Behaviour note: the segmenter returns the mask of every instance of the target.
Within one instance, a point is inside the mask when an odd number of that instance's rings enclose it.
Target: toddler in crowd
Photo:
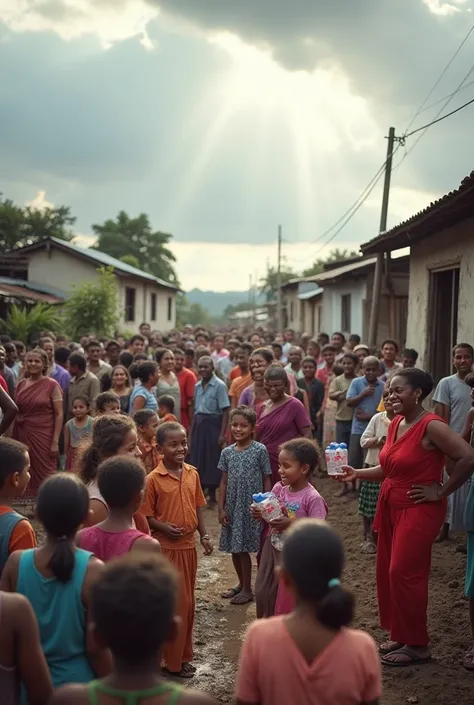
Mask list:
[[[381,694],[381,665],[377,648],[372,638],[364,632],[347,628],[353,618],[354,602],[352,595],[343,588],[340,582],[344,560],[342,540],[325,522],[312,519],[301,519],[290,528],[284,540],[279,578],[281,583],[294,597],[295,607],[291,614],[257,621],[250,626],[242,647],[236,685],[237,705],[287,705],[291,703],[313,705],[324,703],[351,705],[378,705]]]
[[[94,405],[95,405],[96,417],[108,414],[120,414],[121,410],[120,399],[114,392],[106,391],[99,394],[95,400]]]
[[[231,554],[234,567],[238,580],[237,585],[223,592],[221,596],[225,599],[230,599],[231,604],[244,604],[253,600],[251,580],[252,572],[251,553],[256,553],[260,550],[261,530],[261,523],[250,515],[249,507],[252,503],[252,495],[266,491],[270,491],[272,486],[270,460],[265,446],[253,440],[256,421],[255,411],[250,407],[238,406],[230,412],[230,431],[236,442],[222,451],[218,467],[222,472],[222,477],[219,494],[219,521],[222,526],[219,546],[220,550]]]
[[[164,655],[168,672],[183,678],[192,678],[196,669],[191,663],[193,656],[193,632],[195,609],[195,588],[197,569],[197,554],[195,542],[195,531],[199,532],[205,555],[211,555],[213,547],[205,527],[203,513],[199,510],[206,505],[198,474],[195,468],[185,463],[185,459],[188,453],[187,437],[184,428],[178,422],[161,423],[157,431],[157,446],[162,459],[158,466],[147,476],[144,502],[141,511],[147,518],[151,531],[159,539],[163,553],[178,570],[180,578],[179,582],[178,611],[181,621],[177,636],[173,643],[165,646]]]
[[[20,593],[30,601],[38,621],[41,645],[50,671],[54,687],[71,682],[87,683],[97,675],[105,675],[109,672],[111,665],[107,652],[92,645],[87,638],[87,626],[91,586],[102,572],[103,563],[86,551],[76,547],[76,534],[86,519],[89,511],[89,499],[86,487],[78,477],[71,473],[60,473],[49,478],[42,484],[38,493],[36,508],[37,516],[46,534],[45,543],[39,548],[17,551],[10,556],[3,572],[0,584],[0,590]]]
[[[279,473],[282,480],[275,484],[272,491],[284,509],[284,515],[265,526],[266,536],[262,551],[255,585],[257,617],[269,617],[275,614],[284,614],[290,612],[293,606],[293,599],[276,577],[275,568],[279,564],[284,533],[294,521],[305,517],[325,519],[328,511],[326,502],[310,482],[311,478],[320,464],[320,454],[314,442],[304,437],[285,442],[281,447],[279,455]],[[254,518],[262,520],[259,506],[252,506],[250,510]]]
[[[137,529],[134,520],[134,516],[139,510],[143,499],[146,474],[142,465],[138,459],[126,455],[109,458],[99,466],[97,476],[98,489],[108,508],[108,516],[103,522],[84,529],[78,533],[77,545],[91,553],[104,562],[133,550],[161,551],[157,540]]]
[[[137,427],[138,441],[137,445],[141,453],[141,461],[145,468],[147,475],[157,467],[161,459],[158,452],[156,442],[156,432],[159,424],[159,420],[156,412],[150,409],[141,409],[133,414],[133,419]]]
[[[108,515],[107,504],[100,492],[97,480],[98,467],[102,461],[115,456],[127,456],[140,457],[140,452],[137,446],[137,432],[133,420],[127,416],[119,414],[101,416],[94,421],[91,439],[82,447],[80,455],[76,464],[76,468],[88,491],[90,500],[89,506],[90,512],[84,526],[92,526],[105,520]],[[139,512],[134,515],[135,527],[144,533],[149,533],[148,525],[145,518]]]
[[[178,575],[168,561],[158,556],[146,556],[142,554],[130,554],[110,563],[91,591],[91,603],[94,622],[93,639],[109,649],[113,657],[113,670],[107,678],[93,681],[88,685],[69,685],[56,690],[49,705],[155,705],[216,705],[215,700],[206,694],[186,689],[161,678],[160,664],[165,645],[173,641],[179,629],[175,615],[178,590]]]
[[[28,520],[13,509],[12,504],[15,499],[23,494],[30,480],[30,461],[27,447],[18,441],[0,436],[0,577],[10,554],[17,550],[33,548],[37,545],[34,531]]]
[[[177,422],[177,417],[174,415],[175,401],[173,397],[169,395],[163,395],[158,398],[158,415],[161,423],[172,422]]]
[[[85,396],[79,395],[73,400],[72,409],[73,418],[66,422],[64,429],[64,454],[66,457],[66,464],[65,469],[69,471],[73,469],[81,442],[91,434],[92,429],[93,419],[90,413],[90,404],[89,399]]]

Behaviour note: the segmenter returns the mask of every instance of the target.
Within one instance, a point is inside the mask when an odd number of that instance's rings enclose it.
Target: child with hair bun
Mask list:
[[[38,519],[46,533],[46,542],[39,548],[17,551],[10,556],[2,575],[0,589],[9,592],[17,592],[23,595],[30,601],[38,621],[41,643],[51,675],[53,687],[72,682],[87,683],[97,675],[105,675],[110,671],[111,664],[107,653],[95,647],[87,638],[88,630],[87,626],[91,586],[102,572],[104,565],[89,552],[77,547],[75,541],[77,532],[86,519],[89,511],[89,496],[83,482],[72,473],[59,473],[46,480],[40,488],[37,498],[36,510]]]
[[[354,598],[341,584],[344,556],[342,541],[335,531],[324,522],[312,519],[301,519],[288,530],[284,543],[279,577],[281,582],[294,597],[295,607],[291,614],[257,621],[250,626],[242,647],[236,685],[237,705],[286,705],[290,703],[312,705],[344,703],[344,705],[379,705],[382,690],[380,657],[373,639],[366,633],[348,628],[353,616]]]
[[[277,580],[274,570],[280,561],[284,533],[294,521],[307,517],[321,519],[326,519],[328,509],[325,501],[310,481],[315,471],[320,465],[320,456],[315,442],[305,438],[298,438],[285,443],[280,447],[279,460],[279,473],[282,480],[274,485],[272,492],[279,499],[283,509],[284,515],[266,525],[266,537],[264,542],[255,586],[257,617],[269,617],[275,614],[286,614],[293,609],[293,598]],[[262,518],[258,506],[252,505],[250,511],[255,518]]]

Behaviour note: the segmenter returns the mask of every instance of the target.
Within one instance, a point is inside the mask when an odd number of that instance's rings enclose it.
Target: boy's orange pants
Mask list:
[[[193,658],[193,632],[195,612],[195,589],[197,569],[197,552],[195,547],[187,549],[170,549],[162,548],[162,552],[170,561],[178,571],[180,580],[177,613],[181,620],[177,639],[171,644],[166,644],[164,650],[164,658],[169,671],[177,673],[182,670],[182,664],[191,662]]]

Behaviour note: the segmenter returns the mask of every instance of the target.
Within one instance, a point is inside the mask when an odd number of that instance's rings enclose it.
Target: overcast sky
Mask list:
[[[386,135],[391,124],[400,136],[474,22],[474,0],[153,0],[0,0],[0,192],[20,203],[71,205],[81,242],[88,242],[92,224],[115,216],[121,208],[131,215],[147,212],[155,228],[172,233],[178,274],[184,287],[220,290],[243,289],[276,261],[277,225],[282,224],[287,263],[298,271],[335,246],[355,248],[378,233],[381,192],[378,186],[344,231],[329,244],[314,241],[343,214],[365,188],[385,159]],[[389,220],[390,227],[456,187],[474,167],[474,106],[431,128],[411,153],[415,136],[395,154]],[[444,103],[437,101],[453,92],[473,66],[474,32],[428,101],[410,130],[431,121]],[[464,90],[453,98],[446,113],[474,96],[474,69]]]

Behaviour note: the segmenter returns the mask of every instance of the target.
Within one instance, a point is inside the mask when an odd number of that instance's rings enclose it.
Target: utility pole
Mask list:
[[[280,224],[278,227],[278,245],[277,268],[277,328],[279,333],[283,333],[283,314],[282,293],[281,270],[281,266],[282,256],[281,252],[282,248],[282,228]]]
[[[375,268],[369,330],[368,339],[368,346],[375,346],[377,342],[377,336],[379,317],[380,303],[384,265],[384,253],[377,253],[377,259]],[[392,167],[392,158],[396,139],[395,134],[395,128],[390,127],[388,138],[387,157],[385,167],[385,173],[382,206],[379,233],[385,232],[387,228],[387,220]]]

